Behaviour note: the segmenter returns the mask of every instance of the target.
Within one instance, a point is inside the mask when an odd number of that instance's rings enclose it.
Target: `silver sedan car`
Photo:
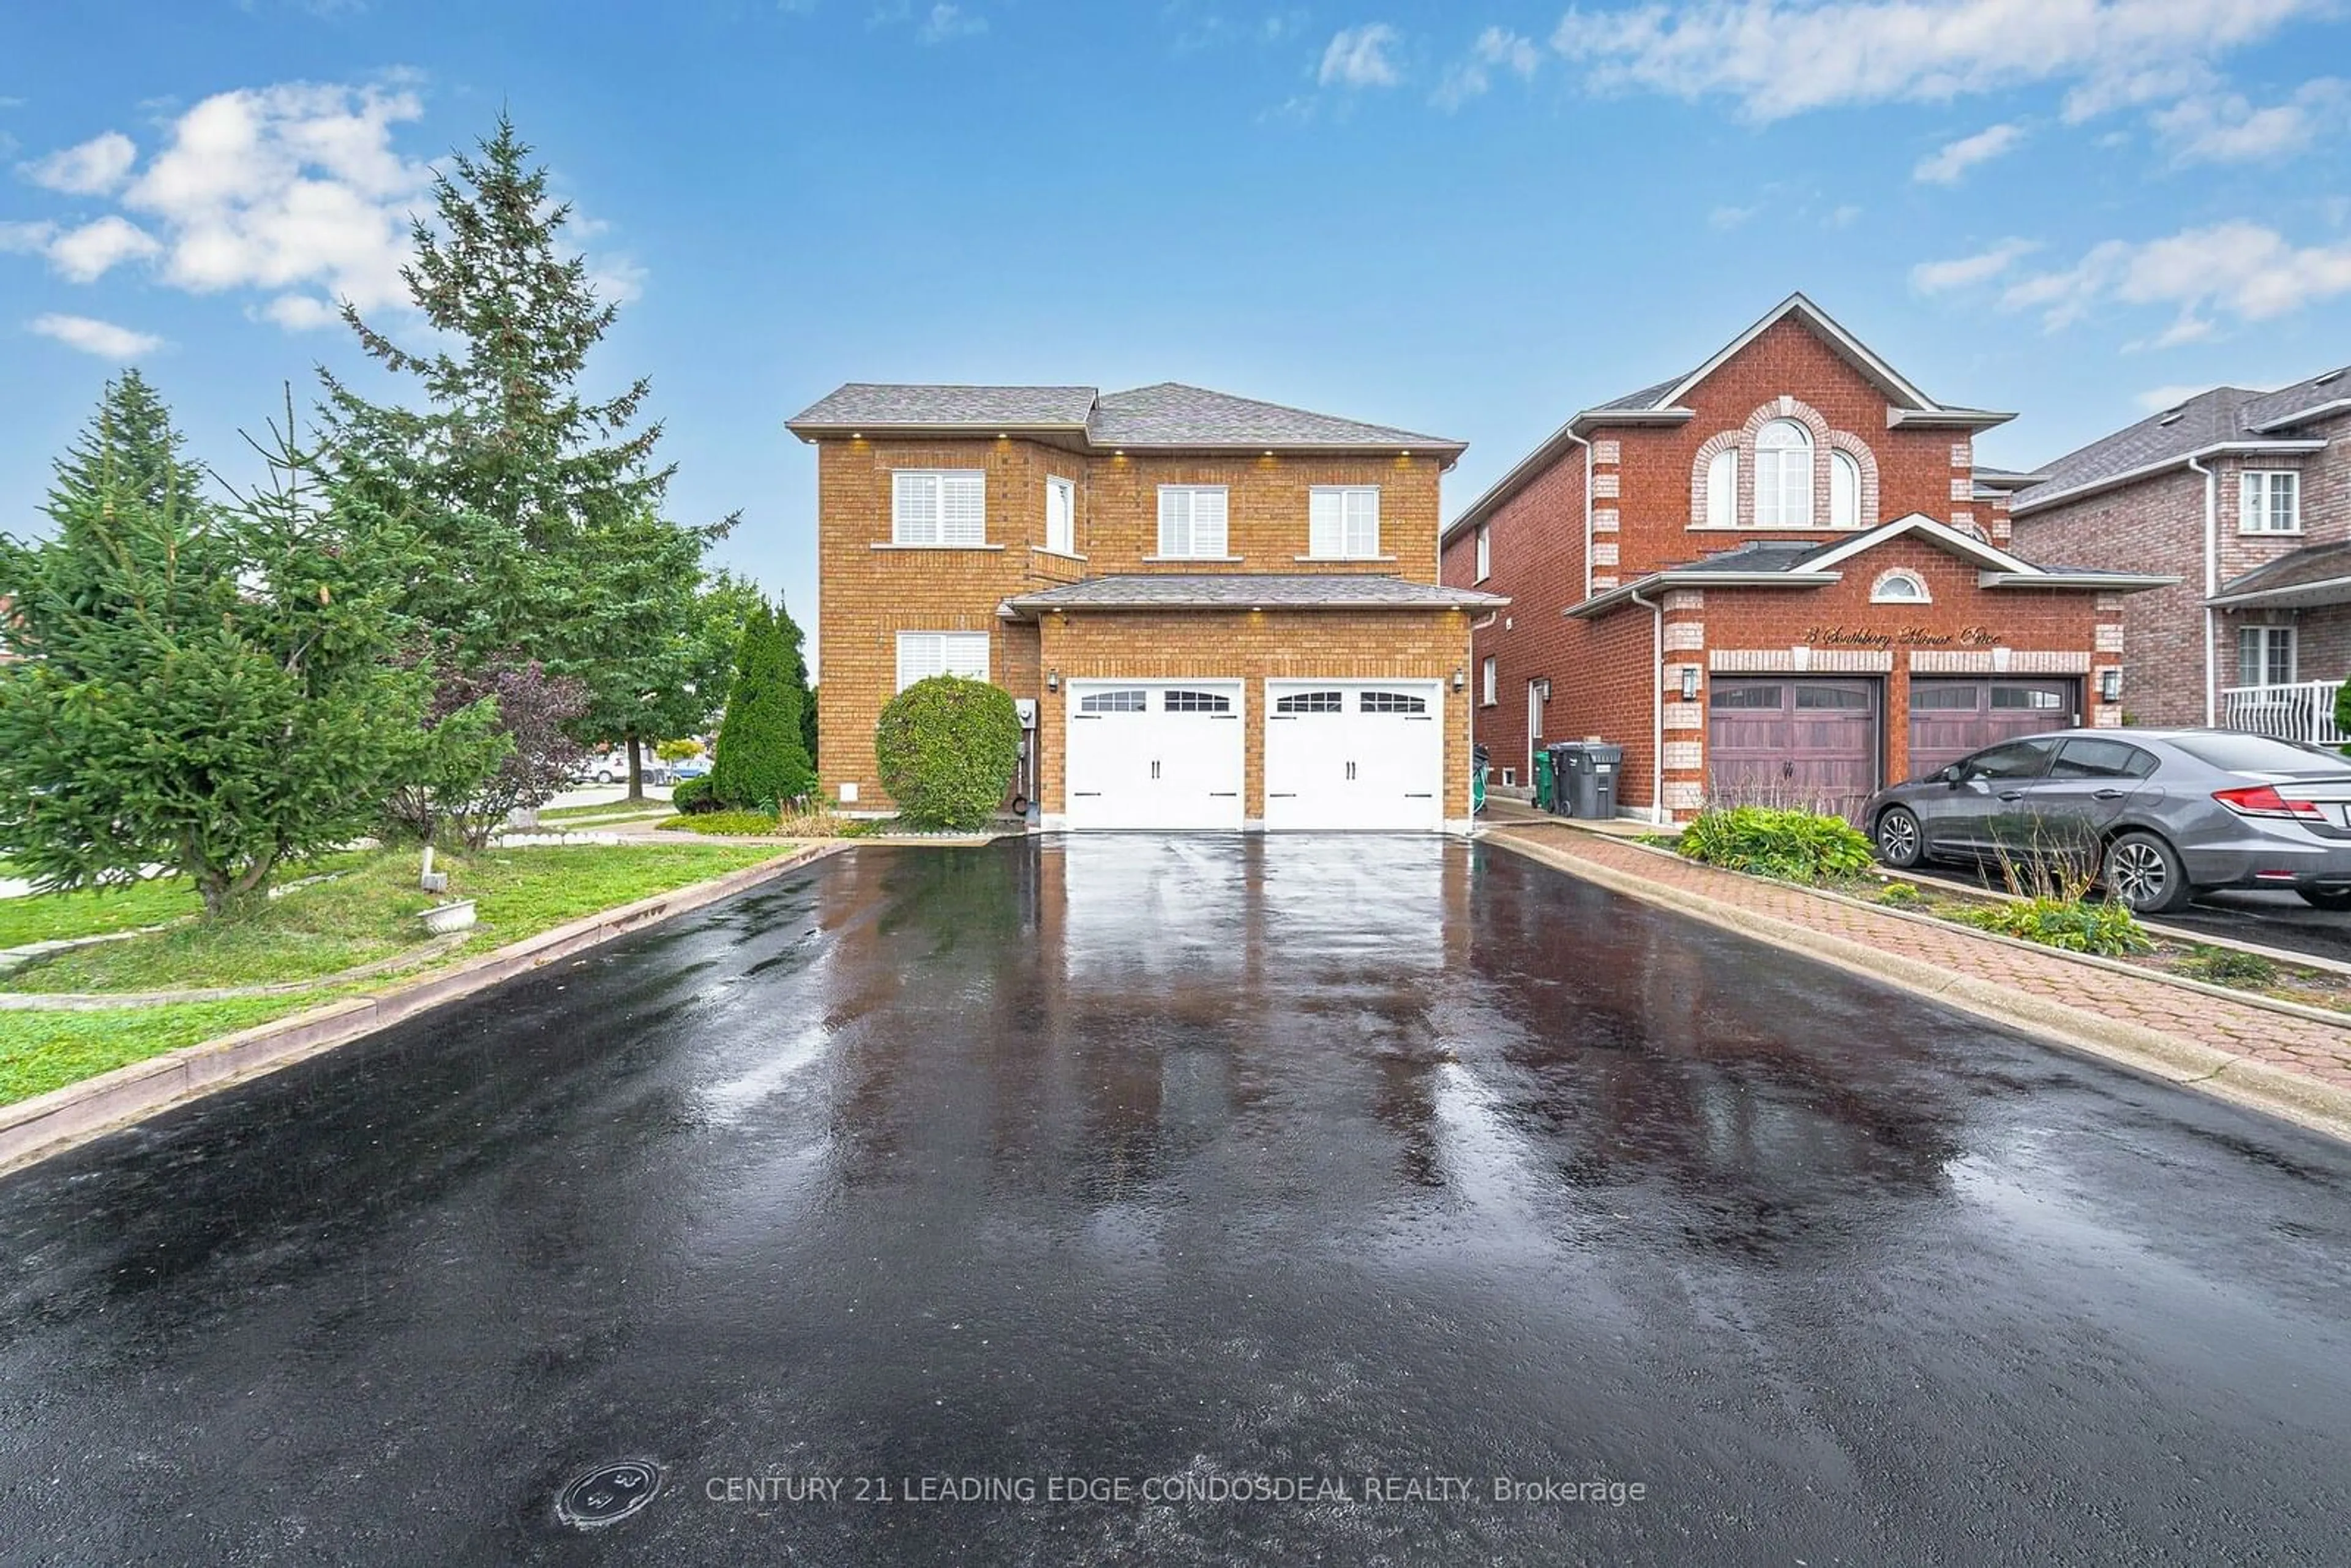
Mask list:
[[[2097,869],[2108,895],[2144,914],[2175,909],[2203,891],[2241,887],[2289,888],[2321,910],[2351,909],[2351,759],[2331,750],[2231,730],[2132,728],[2060,730],[1995,745],[1930,775],[1881,790],[1866,805],[1860,820],[1886,864],[1906,869],[1933,859],[2011,864],[2068,857]]]

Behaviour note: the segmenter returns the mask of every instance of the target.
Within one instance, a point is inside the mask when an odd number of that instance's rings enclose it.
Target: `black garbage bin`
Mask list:
[[[1615,790],[1623,757],[1623,747],[1593,740],[1557,742],[1546,748],[1552,753],[1562,814],[1580,819],[1608,820],[1616,816]]]

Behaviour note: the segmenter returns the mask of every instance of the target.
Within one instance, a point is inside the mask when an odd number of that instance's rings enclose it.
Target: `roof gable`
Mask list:
[[[1940,412],[1943,407],[1895,371],[1893,367],[1800,292],[1790,296],[1695,370],[1679,380],[1649,391],[1653,395],[1646,407],[1660,410],[1678,405],[1698,384],[1783,319],[1795,319],[1867,378],[1896,406],[1921,412]]]
[[[1824,570],[1894,539],[1914,534],[1986,570],[2029,576],[2041,574],[2042,569],[1922,514],[1916,513],[1881,525],[1857,536],[1830,545],[1802,560],[1802,571]]]

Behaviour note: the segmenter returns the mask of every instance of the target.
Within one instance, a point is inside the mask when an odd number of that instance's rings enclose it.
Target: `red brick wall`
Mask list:
[[[1498,658],[1498,702],[1473,714],[1476,739],[1489,747],[1495,779],[1505,767],[1514,770],[1520,789],[1528,787],[1527,685],[1531,679],[1552,678],[1553,704],[1545,713],[1544,738],[1579,738],[1585,730],[1562,728],[1558,701],[1575,681],[1583,631],[1562,616],[1562,609],[1583,599],[1583,487],[1584,474],[1583,451],[1571,445],[1566,455],[1489,517],[1491,576],[1482,583],[1476,581],[1474,529],[1462,529],[1446,543],[1442,580],[1451,586],[1478,587],[1512,598],[1513,603],[1472,634],[1471,697],[1479,697],[1478,673],[1489,654]]]

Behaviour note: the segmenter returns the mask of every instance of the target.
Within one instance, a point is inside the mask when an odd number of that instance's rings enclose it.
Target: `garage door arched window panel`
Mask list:
[[[1080,713],[1105,713],[1144,712],[1147,707],[1147,694],[1143,688],[1115,690],[1089,694],[1080,698]]]
[[[1782,419],[1767,423],[1756,434],[1755,525],[1766,528],[1804,528],[1813,526],[1813,450],[1811,434],[1794,420]]]
[[[1922,685],[1914,687],[1910,696],[1910,707],[1914,710],[1943,710],[1974,712],[1980,707],[1978,690],[1973,685]]]
[[[1360,694],[1359,704],[1360,711],[1369,714],[1388,714],[1420,716],[1427,714],[1426,698],[1410,694],[1387,691],[1368,690]]]
[[[1379,554],[1379,488],[1374,486],[1313,486],[1310,491],[1310,529],[1309,554],[1312,559],[1376,559]]]
[[[1232,698],[1223,694],[1186,689],[1170,689],[1164,694],[1164,712],[1177,713],[1230,714],[1233,710]]]
[[[1785,706],[1785,695],[1781,685],[1762,683],[1734,683],[1718,681],[1709,695],[1710,706],[1722,709],[1757,709],[1780,710]]]
[[[989,680],[987,632],[901,632],[896,638],[897,689],[903,691],[918,681],[943,674],[981,681]]]
[[[1163,486],[1158,488],[1159,526],[1158,556],[1172,559],[1225,559],[1228,555],[1228,494],[1225,486]]]
[[[893,542],[903,546],[966,547],[985,544],[985,473],[977,470],[899,470],[893,474]]]
[[[1868,710],[1872,706],[1871,696],[1866,691],[1846,686],[1822,686],[1799,685],[1795,693],[1795,705],[1798,709],[1835,710]]]
[[[1994,709],[2024,709],[2054,713],[2066,707],[2065,698],[2060,694],[2043,687],[1995,686],[1991,693],[1991,706]]]
[[[1276,715],[1290,716],[1313,714],[1338,714],[1344,711],[1343,694],[1336,690],[1327,690],[1294,694],[1278,698],[1273,706]]]
[[[1906,569],[1892,569],[1881,574],[1872,586],[1871,601],[1876,603],[1924,604],[1931,602],[1931,596],[1924,580],[1916,573]]]

